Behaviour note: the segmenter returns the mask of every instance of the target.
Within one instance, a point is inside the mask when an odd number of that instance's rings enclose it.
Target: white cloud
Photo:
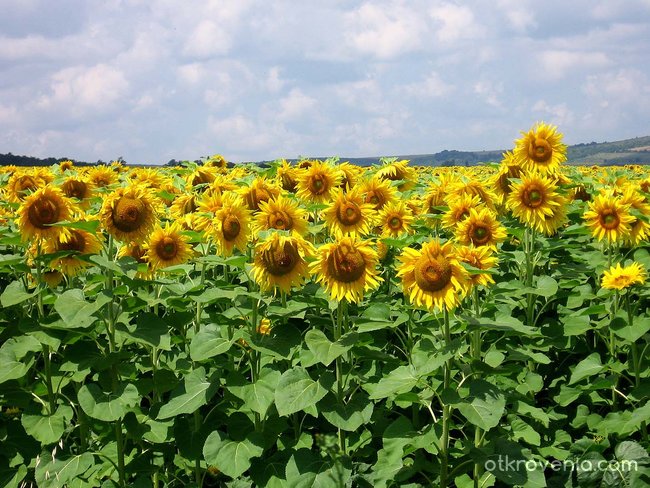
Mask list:
[[[480,80],[473,84],[473,92],[480,96],[487,104],[497,108],[502,108],[503,104],[500,99],[503,92],[503,83],[495,83],[485,80]]]
[[[509,25],[518,33],[523,34],[538,26],[534,14],[535,10],[530,4],[530,2],[519,0],[498,0],[495,5],[500,9],[507,20]]]
[[[190,56],[203,57],[208,57],[226,54],[232,46],[231,38],[228,32],[221,26],[211,20],[202,20],[190,34],[184,46],[184,53]]]
[[[317,101],[316,99],[305,94],[298,88],[293,88],[286,97],[282,98],[279,102],[279,110],[277,114],[278,119],[284,121],[290,121],[308,114],[314,110],[317,105]]]
[[[552,80],[559,80],[564,78],[583,69],[590,69],[606,67],[612,63],[606,54],[602,52],[593,52],[560,50],[545,50],[538,55],[539,66],[534,66],[535,72],[533,74],[541,79]]]
[[[437,39],[441,42],[446,43],[453,43],[459,40],[466,39],[473,39],[483,37],[485,33],[485,28],[476,22],[473,11],[469,7],[448,3],[443,3],[430,9],[429,14],[436,22],[437,26],[435,34]]]
[[[403,90],[407,95],[419,98],[443,97],[453,92],[455,89],[454,85],[447,83],[441,79],[440,75],[436,72],[432,72],[423,80],[418,82],[407,84],[403,87]]]
[[[269,92],[274,93],[279,92],[283,88],[286,83],[287,82],[280,77],[281,69],[279,66],[273,66],[269,68],[265,82],[265,87]]]
[[[544,100],[537,100],[531,108],[532,114],[549,120],[547,121],[556,125],[561,126],[571,123],[574,119],[574,115],[565,102],[553,105],[550,104]]]

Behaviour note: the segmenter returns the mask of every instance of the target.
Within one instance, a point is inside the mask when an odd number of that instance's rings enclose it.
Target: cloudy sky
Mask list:
[[[63,157],[89,161],[123,158],[130,163],[165,163],[171,159],[194,159],[219,152],[232,162],[310,156],[382,156],[431,153],[446,149],[473,150],[510,148],[520,132],[539,120],[559,125],[567,143],[615,140],[650,134],[650,0],[479,0],[468,2],[445,0],[380,0],[374,1],[316,0],[0,0],[0,153]]]

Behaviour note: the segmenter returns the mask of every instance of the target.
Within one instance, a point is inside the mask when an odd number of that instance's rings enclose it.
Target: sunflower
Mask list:
[[[100,220],[107,232],[120,241],[125,242],[135,241],[140,242],[147,238],[157,221],[157,216],[161,209],[162,205],[151,189],[135,186],[119,188],[107,196],[103,203],[99,214]]]
[[[586,224],[591,230],[593,236],[599,240],[606,240],[610,243],[617,242],[627,239],[631,232],[631,227],[636,218],[630,214],[630,205],[622,202],[621,198],[615,197],[611,191],[607,191],[594,197],[592,201],[588,202],[588,209],[583,215]]]
[[[287,161],[283,159],[280,165],[277,169],[276,174],[276,178],[280,184],[283,190],[293,193],[296,191],[297,182],[298,170],[290,165]]]
[[[271,182],[264,177],[258,177],[253,180],[250,186],[242,187],[238,192],[251,211],[256,212],[260,209],[260,204],[269,200],[277,197],[280,195],[281,191],[280,187]]]
[[[485,246],[496,248],[497,243],[501,242],[506,239],[507,235],[504,227],[497,219],[496,214],[486,207],[479,209],[471,208],[469,212],[469,216],[458,224],[455,234],[456,240],[462,244],[467,245],[471,244],[476,247]]]
[[[625,244],[634,247],[647,240],[650,235],[650,223],[647,221],[650,216],[650,205],[647,200],[646,196],[641,193],[640,187],[631,185],[625,189],[621,199],[621,203],[629,205],[631,211],[636,211],[638,216],[634,216],[634,220],[631,224],[631,229],[629,234],[625,239]]]
[[[547,177],[534,172],[521,174],[520,182],[512,184],[512,190],[508,196],[506,203],[511,212],[521,222],[539,230],[543,230],[547,218],[555,215],[556,208],[562,206],[565,200],[557,191],[556,185]]]
[[[59,163],[59,168],[61,173],[72,169],[74,165],[73,161],[69,160],[64,160]]]
[[[441,243],[436,239],[423,244],[421,250],[416,250],[406,247],[398,258],[401,263],[397,269],[397,276],[401,277],[404,295],[409,297],[410,301],[416,306],[425,308],[429,310],[440,309],[453,310],[469,290],[471,282],[468,271],[461,265],[457,254],[451,242]]]
[[[157,190],[169,185],[170,181],[162,172],[156,169],[148,168],[133,168],[128,175],[131,185],[138,185],[144,187],[152,188]]]
[[[442,225],[444,228],[451,229],[456,227],[461,222],[470,216],[470,209],[479,209],[482,205],[481,201],[477,195],[462,194],[462,195],[449,196],[446,200],[446,202],[449,208],[444,214],[442,218]]]
[[[256,235],[262,231],[273,229],[288,231],[301,236],[306,235],[308,223],[306,210],[299,207],[298,202],[281,195],[265,202],[260,202],[260,211],[256,214],[252,232]]]
[[[255,248],[255,256],[252,271],[255,281],[259,284],[262,291],[270,291],[278,288],[286,293],[290,293],[292,286],[299,286],[309,277],[309,271],[306,259],[314,256],[314,249],[310,243],[299,236],[286,236],[274,231],[263,241],[257,244]]]
[[[227,168],[228,162],[221,154],[216,154],[211,156],[204,162],[204,166],[224,169]]]
[[[310,202],[321,203],[329,202],[334,191],[341,184],[342,176],[341,172],[325,162],[317,161],[313,161],[308,168],[303,171],[298,177],[297,190],[297,196],[303,200]]]
[[[397,201],[396,191],[394,187],[391,185],[389,180],[381,179],[377,177],[373,177],[365,180],[359,183],[359,190],[363,197],[365,203],[369,203],[372,204],[374,209],[378,211],[382,209],[387,204]]]
[[[201,192],[205,190],[207,186],[213,182],[217,175],[216,168],[208,167],[198,167],[191,173],[186,176],[186,183],[196,191]]]
[[[8,200],[15,203],[20,202],[25,199],[26,196],[40,188],[45,184],[43,180],[34,175],[26,173],[28,172],[17,171],[13,173],[7,182],[5,189],[5,192]]]
[[[173,219],[180,219],[186,215],[194,213],[198,208],[198,199],[196,195],[191,193],[186,193],[176,197],[171,205],[170,210],[170,214]]]
[[[227,193],[222,196],[221,202],[221,206],[215,213],[214,218],[210,226],[206,229],[206,233],[215,240],[218,252],[224,256],[230,256],[235,248],[245,253],[248,243],[248,238],[250,234],[250,211],[239,197],[232,193]]]
[[[72,254],[55,258],[49,263],[49,267],[62,273],[67,276],[76,276],[91,263],[80,258],[79,255],[94,255],[99,253],[102,249],[102,245],[96,235],[84,230],[70,228],[65,235],[60,235],[55,238],[44,241],[43,251],[47,254],[63,251],[68,251]]]
[[[522,132],[522,137],[515,142],[515,147],[514,152],[516,161],[522,166],[530,170],[536,170],[543,173],[554,172],[557,170],[562,162],[566,161],[566,152],[567,146],[562,143],[563,134],[558,132],[556,126],[546,124],[543,122],[538,122],[531,130],[526,133]]]
[[[457,180],[449,185],[447,192],[447,201],[456,198],[461,198],[464,196],[476,196],[482,204],[493,210],[497,199],[496,195],[492,190],[487,188],[480,179],[472,178],[468,180]]]
[[[24,200],[18,210],[18,224],[23,242],[34,238],[41,239],[55,239],[62,234],[67,234],[68,229],[64,227],[53,225],[59,222],[71,220],[73,213],[77,210],[74,205],[63,193],[59,188],[48,185],[27,196]]]
[[[344,191],[348,191],[353,188],[356,184],[358,176],[362,170],[357,166],[353,165],[348,162],[342,162],[337,167],[341,172],[343,176],[341,181],[340,186]]]
[[[119,178],[117,172],[113,169],[107,166],[97,166],[88,170],[87,175],[88,179],[94,187],[101,188],[107,187],[118,182]]]
[[[129,257],[137,261],[141,265],[146,265],[146,269],[137,272],[136,277],[143,279],[150,279],[153,277],[154,271],[147,257],[146,253],[147,251],[145,247],[139,243],[135,242],[130,242],[122,245],[118,252],[118,258]]]
[[[261,335],[270,335],[271,332],[273,327],[270,320],[267,318],[262,318],[259,323],[257,327],[256,332]]]
[[[325,244],[317,250],[317,259],[310,266],[310,271],[316,275],[316,282],[321,283],[326,289],[332,300],[340,301],[344,299],[353,302],[358,302],[362,300],[364,292],[376,289],[382,280],[378,275],[376,268],[378,261],[378,254],[372,247],[369,241],[363,241],[354,236],[345,236],[332,243]]]
[[[358,189],[354,188],[345,194],[340,188],[336,190],[334,199],[328,208],[323,211],[323,218],[331,234],[335,236],[340,237],[346,234],[363,236],[369,233],[375,221],[372,204],[364,203],[363,198]]]
[[[551,208],[551,212],[538,221],[537,229],[539,230],[548,236],[552,236],[556,234],[559,229],[566,224],[568,220],[567,213],[567,206],[568,202],[567,198],[559,194],[557,198],[558,205]]]
[[[639,262],[634,262],[630,265],[622,268],[619,262],[608,270],[604,272],[601,282],[602,288],[621,290],[628,288],[636,284],[643,285],[646,279],[646,270]]]
[[[519,178],[522,172],[522,168],[516,160],[513,151],[506,151],[503,155],[501,163],[496,174],[491,177],[491,187],[494,188],[494,192],[500,200],[500,204],[504,204],[511,191],[512,180]]]
[[[60,186],[64,194],[69,198],[73,198],[78,200],[81,207],[86,208],[90,205],[89,199],[93,196],[92,184],[84,178],[76,176],[73,176],[66,179]]]
[[[493,255],[494,252],[492,248],[488,246],[475,247],[463,246],[459,246],[456,250],[459,261],[467,264],[478,270],[489,270],[495,267],[498,263],[498,258]],[[472,286],[479,286],[477,285],[487,286],[495,283],[490,273],[471,272],[469,276]]]
[[[182,234],[180,226],[176,223],[171,224],[167,223],[163,229],[159,224],[149,237],[145,246],[146,250],[146,259],[151,265],[154,272],[160,269],[185,263],[193,257],[194,253],[188,237]]]
[[[379,214],[378,221],[382,228],[380,233],[384,237],[392,237],[396,238],[405,234],[409,234],[413,232],[410,226],[414,219],[412,211],[409,207],[407,202],[403,201],[389,203],[385,205]]]
[[[398,186],[398,191],[406,191],[414,187],[417,180],[417,176],[415,170],[411,167],[408,166],[409,160],[402,160],[398,161],[394,159],[388,159],[384,165],[376,173],[377,178],[390,181],[402,181]]]

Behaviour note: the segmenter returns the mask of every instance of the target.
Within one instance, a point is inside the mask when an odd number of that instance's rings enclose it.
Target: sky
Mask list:
[[[0,153],[92,161],[122,158],[132,164],[163,164],[172,159],[188,161],[218,153],[235,162],[304,157],[352,157],[426,154],[448,149],[477,151],[512,148],[515,140],[538,120],[557,125],[567,144],[612,141],[650,134],[650,0],[481,0],[462,2],[443,0],[379,0],[375,1],[323,0],[0,0]]]

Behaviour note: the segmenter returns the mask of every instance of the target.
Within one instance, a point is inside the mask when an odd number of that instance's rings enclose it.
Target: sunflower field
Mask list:
[[[638,166],[609,168],[568,166],[561,132],[542,121],[522,133],[500,163],[469,167],[411,167],[405,159],[385,158],[379,166],[363,168],[333,159],[229,167],[221,155],[171,168],[135,168],[119,164],[77,168],[70,160],[49,168],[4,167],[0,171],[0,487],[451,487],[650,487],[648,423],[650,419],[650,289],[646,283],[650,260],[650,169]]]

